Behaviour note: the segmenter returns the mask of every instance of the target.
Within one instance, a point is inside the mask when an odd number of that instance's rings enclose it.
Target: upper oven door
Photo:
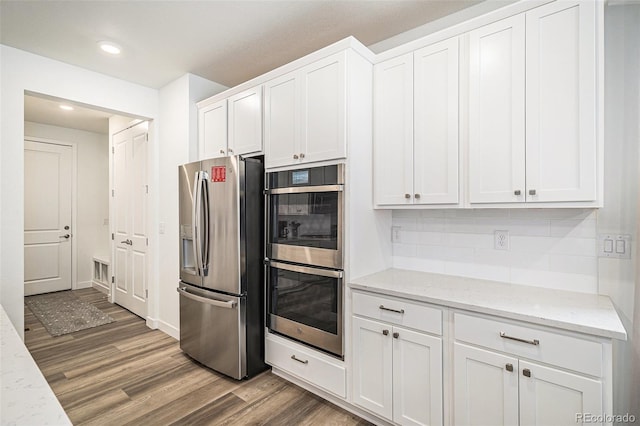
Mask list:
[[[344,188],[342,184],[275,188],[268,190],[268,233],[267,256],[272,259],[282,260],[343,270],[343,208]]]

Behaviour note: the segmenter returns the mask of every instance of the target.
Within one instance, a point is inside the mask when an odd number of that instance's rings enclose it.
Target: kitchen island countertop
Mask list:
[[[5,425],[68,425],[72,424],[52,390],[12,324],[3,307],[0,304],[0,424]]]
[[[463,277],[390,268],[380,272],[352,280],[349,284],[351,289],[361,290],[475,312],[493,315],[602,337],[626,340],[627,336],[625,329],[609,297],[602,295],[581,293]]]

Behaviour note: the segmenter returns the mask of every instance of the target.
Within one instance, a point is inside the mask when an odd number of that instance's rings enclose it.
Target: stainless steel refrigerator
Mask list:
[[[178,289],[180,301],[180,345],[182,350],[191,357],[214,370],[237,379],[253,376],[266,368],[264,361],[264,277],[263,257],[264,251],[264,226],[263,165],[261,160],[234,156],[185,164],[179,167],[180,281]]]

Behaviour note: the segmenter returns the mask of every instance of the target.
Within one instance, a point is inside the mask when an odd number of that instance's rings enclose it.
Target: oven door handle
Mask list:
[[[326,277],[342,279],[343,277],[343,271],[321,269],[307,266],[294,265],[273,261],[269,261],[269,266],[280,269],[285,270],[313,275],[317,275]]]
[[[276,188],[268,189],[267,192],[269,194],[280,194],[303,193],[328,192],[340,192],[344,191],[344,185],[340,184],[330,185],[308,186],[294,187]]]

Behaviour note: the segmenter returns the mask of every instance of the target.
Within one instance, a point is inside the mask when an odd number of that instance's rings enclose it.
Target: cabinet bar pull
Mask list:
[[[291,355],[291,359],[292,359],[299,362],[303,364],[308,364],[308,360],[302,360],[298,358],[294,355]]]
[[[383,305],[381,305],[380,304],[379,309],[393,312],[403,314],[405,313],[404,309],[397,310],[395,309],[388,308]]]
[[[531,377],[531,373],[530,369],[525,369],[527,368],[523,369],[523,375],[527,377]]]
[[[540,343],[538,339],[529,340],[516,337],[509,336],[504,332],[500,332],[500,337],[503,338],[512,340],[537,346]]]
[[[507,363],[505,367],[507,371],[512,372],[513,372],[514,368],[513,369],[513,364],[509,363]]]

